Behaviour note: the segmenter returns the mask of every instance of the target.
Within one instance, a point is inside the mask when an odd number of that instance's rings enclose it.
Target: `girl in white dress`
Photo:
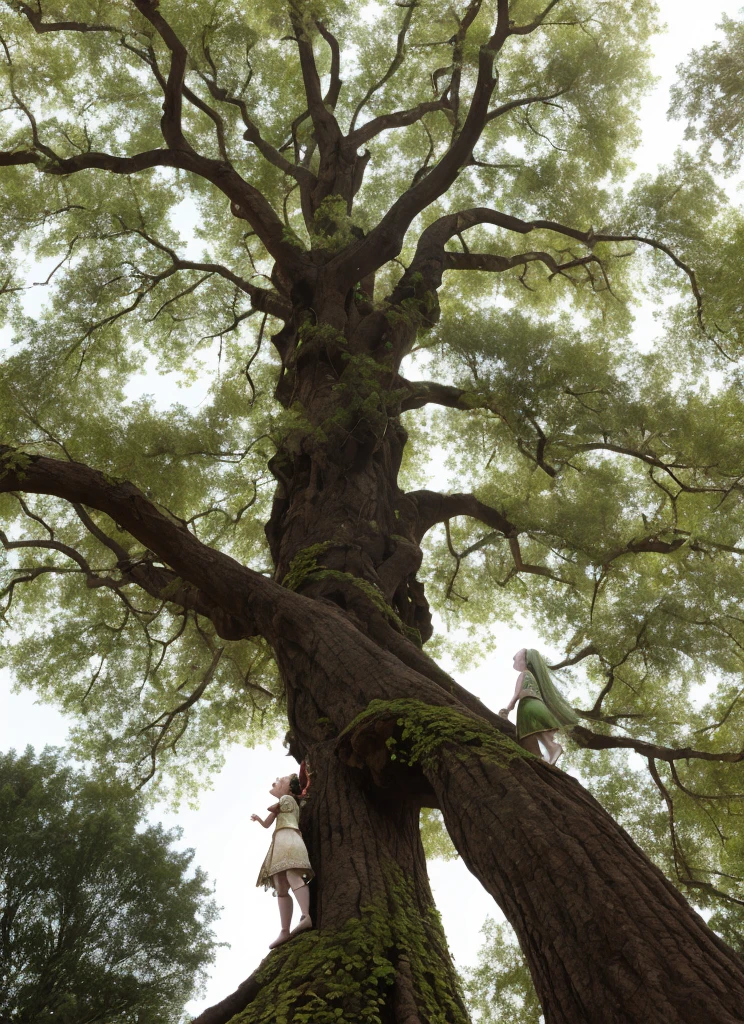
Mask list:
[[[306,847],[299,828],[299,807],[295,797],[301,796],[301,785],[297,774],[276,779],[269,792],[279,800],[268,808],[269,814],[265,820],[256,814],[251,814],[251,820],[259,822],[266,829],[276,820],[275,830],[270,847],[259,874],[257,885],[266,888],[273,887],[278,898],[281,926],[279,936],[270,945],[270,949],[285,943],[290,937],[313,927],[309,911],[309,891],[307,884],[314,875],[310,864]],[[300,922],[290,931],[293,908],[292,898],[289,894],[290,887],[301,910]]]

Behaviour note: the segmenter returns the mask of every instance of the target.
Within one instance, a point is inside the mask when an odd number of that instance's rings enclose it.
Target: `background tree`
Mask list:
[[[0,756],[0,1014],[6,1022],[81,1024],[88,1022],[156,1024],[181,1021],[184,1005],[198,987],[214,957],[215,941],[210,925],[217,913],[204,872],[192,869],[193,850],[177,851],[172,846],[177,834],[143,822],[143,800],[115,782],[97,780],[68,766],[59,754],[47,747],[38,757],[30,747],[21,756],[12,751]]]
[[[43,315],[24,313],[22,269],[11,265],[2,287],[15,342],[0,379],[6,613],[23,636],[6,655],[17,676],[80,717],[80,753],[111,760],[145,782],[168,771],[182,789],[197,785],[233,738],[253,738],[289,719],[292,754],[310,757],[316,774],[304,824],[316,871],[317,933],[288,944],[202,1021],[453,1021],[467,1016],[427,887],[418,808],[439,808],[455,847],[514,926],[548,1022],[737,1020],[744,995],[742,959],[695,915],[667,876],[714,913],[710,923],[733,944],[741,934],[742,648],[741,588],[742,406],[739,372],[741,222],[703,163],[682,152],[655,176],[627,182],[655,8],[648,2],[477,0],[451,8],[431,0],[371,6],[288,1],[250,12],[241,2],[65,2],[6,3],[2,32],[6,102],[1,156],[5,249],[49,261]],[[450,624],[484,625],[524,611],[565,655],[557,664],[584,710],[576,760],[606,806],[632,830],[667,878],[581,785],[516,748],[512,729],[436,665],[430,601]],[[137,383],[146,368],[198,375],[209,352],[217,359],[207,402],[160,411]],[[633,304],[649,292],[667,300],[665,331],[652,350],[631,344]],[[449,467],[442,493],[427,486],[426,454]],[[178,226],[196,210],[193,237]]]
[[[482,931],[486,941],[479,955],[478,965],[466,973],[466,991],[469,998],[469,1005],[478,1012],[478,1019],[485,1024],[541,1024],[541,1011],[526,963],[506,924],[498,924],[489,917]]]

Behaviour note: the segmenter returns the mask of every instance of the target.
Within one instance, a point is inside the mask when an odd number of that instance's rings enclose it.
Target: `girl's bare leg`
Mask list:
[[[538,740],[538,735],[545,735],[543,734],[532,734],[518,741],[523,748],[535,755],[542,758],[542,754]]]
[[[302,875],[299,871],[291,870],[287,870],[286,875],[289,884],[301,910],[301,917],[299,922],[292,932],[292,936],[307,929],[311,929],[313,925],[309,910],[310,900],[309,888]]]
[[[273,878],[278,901],[281,926],[281,930],[277,938],[269,944],[269,948],[275,948],[288,940],[290,936],[290,928],[293,911],[293,905],[292,898],[289,894],[289,885],[286,872],[278,872]]]

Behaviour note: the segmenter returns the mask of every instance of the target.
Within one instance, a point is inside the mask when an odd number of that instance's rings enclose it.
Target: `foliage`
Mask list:
[[[180,1021],[184,1003],[197,991],[216,950],[211,925],[218,914],[204,872],[192,868],[193,851],[173,848],[179,833],[143,822],[143,802],[109,778],[89,776],[69,766],[58,753],[48,748],[36,755],[30,746],[23,754],[0,754],[0,880],[4,921],[0,939],[0,1013],[5,1022],[80,1024],[103,1019],[111,1024],[163,1024]]]
[[[420,817],[421,838],[427,858],[433,859],[452,860],[459,856],[445,828],[440,810],[422,808]]]
[[[724,37],[693,53],[690,59],[680,68],[681,78],[672,91],[671,113],[689,121],[688,138],[702,140],[707,148],[715,141],[723,146],[725,168],[732,173],[736,169],[744,150],[744,24],[725,15],[720,26]]]
[[[32,454],[82,462],[137,488],[199,539],[268,578],[275,571],[263,527],[292,458],[338,448],[364,429],[376,453],[400,407],[408,436],[402,455],[400,488],[436,487],[470,499],[427,531],[420,577],[440,624],[428,651],[446,651],[448,630],[463,626],[460,665],[482,656],[491,626],[526,615],[545,646],[559,652],[564,687],[596,736],[696,750],[713,757],[740,750],[744,723],[744,621],[740,615],[744,441],[741,280],[744,273],[744,218],[721,189],[717,172],[734,172],[742,156],[743,24],[727,17],[718,40],[692,56],[672,97],[672,112],[688,121],[690,146],[655,171],[630,179],[657,11],[651,0],[511,0],[510,34],[496,56],[491,112],[445,189],[432,185],[462,139],[500,4],[381,3],[184,0],[46,0],[0,7],[3,113],[0,129],[0,311],[3,317],[0,417],[3,468],[22,480]],[[77,717],[76,750],[142,782],[150,778],[191,796],[218,766],[226,744],[264,739],[284,722],[283,692],[269,646],[262,637],[224,641],[211,620],[184,606],[182,578],[149,589],[140,583],[169,567],[104,512],[21,491],[0,495],[2,616],[8,627],[2,657],[17,679]],[[574,750],[567,755],[591,788],[733,945],[742,949],[741,762],[643,758],[620,751]],[[353,280],[334,308],[345,328],[318,317],[308,280],[293,284],[287,266],[348,266],[401,197],[420,185],[432,193],[408,222],[396,206],[401,239],[362,280]],[[320,526],[310,546],[292,554],[284,586],[294,590],[307,578],[356,585],[394,628],[413,634],[374,583],[317,563],[331,543]],[[434,255],[417,247],[443,217],[485,206],[503,219],[463,221]],[[328,403],[314,420],[295,394],[298,365],[315,358],[324,371],[315,381]],[[361,132],[335,180],[319,141],[333,118],[342,135]],[[177,119],[165,75],[175,63],[172,39],[157,28],[156,10],[188,51]],[[322,93],[311,114],[298,47],[308,45]],[[656,332],[638,332],[633,321],[643,304],[657,304]],[[355,340],[352,324],[384,324],[385,339],[375,351],[371,328]],[[497,928],[490,935],[509,971],[511,946]],[[271,227],[244,211],[258,194]]]
[[[485,943],[479,954],[477,966],[467,971],[465,977],[465,985],[470,1007],[477,1013],[480,1024],[542,1024],[541,1010],[526,963],[509,925],[505,923],[500,924],[489,918],[482,930],[485,937]]]

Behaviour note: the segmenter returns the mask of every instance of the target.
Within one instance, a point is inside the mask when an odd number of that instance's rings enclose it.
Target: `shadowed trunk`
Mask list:
[[[695,1024],[707,1020],[722,1024],[739,1022],[744,1001],[744,962],[712,932],[626,833],[575,780],[518,748],[512,741],[458,713],[403,701],[365,717],[341,744],[345,758],[353,763],[374,762],[378,775],[382,769],[381,738],[415,777],[421,770],[436,794],[448,831],[464,861],[498,903],[517,934],[531,971],[547,1024],[645,1024],[656,1020],[672,1024]]]
[[[296,313],[295,347],[277,388],[277,397],[288,408],[302,411],[302,418],[269,464],[277,482],[272,512],[266,531],[278,581],[311,597],[326,596],[345,610],[359,628],[376,637],[387,622],[420,645],[432,635],[431,616],[422,585],[415,577],[423,556],[412,522],[416,510],[397,482],[407,435],[398,417],[404,392],[395,388],[400,360],[415,338],[415,330],[407,323],[392,323],[378,312],[361,315],[355,306],[337,297],[326,322],[317,322],[323,299],[317,296],[307,308]],[[339,316],[337,305],[347,310]]]
[[[432,1024],[445,1020],[454,1024],[467,1024],[468,1018],[431,894],[419,834],[419,809],[413,800],[376,788],[357,771],[342,764],[335,756],[332,741],[313,749],[314,774],[310,797],[302,812],[303,831],[317,876],[312,907],[317,930],[299,936],[267,956],[256,972],[232,996],[201,1014],[194,1024],[275,1024],[276,1020],[375,1022],[382,1024]]]
[[[304,329],[277,391],[286,406],[299,402],[306,420],[271,463],[278,485],[267,534],[279,582],[312,600],[278,600],[268,632],[286,688],[292,754],[310,758],[315,775],[302,822],[316,875],[312,888],[316,929],[275,950],[231,997],[199,1016],[197,1024],[358,1021],[392,1024],[457,1024],[467,1018],[430,893],[419,836],[418,813],[422,805],[440,807],[458,852],[503,910],[518,934],[549,1024],[647,1024],[651,1019],[671,1024],[733,1024],[744,1001],[744,970],[740,958],[715,936],[627,835],[575,781],[529,755],[513,741],[514,729],[446,675],[419,647],[431,631],[429,611],[417,574],[423,529],[415,495],[405,496],[396,482],[406,435],[397,418],[398,397],[391,389],[398,364],[384,354],[390,347],[400,356],[412,331],[370,314],[371,328],[347,337],[329,324]]]

